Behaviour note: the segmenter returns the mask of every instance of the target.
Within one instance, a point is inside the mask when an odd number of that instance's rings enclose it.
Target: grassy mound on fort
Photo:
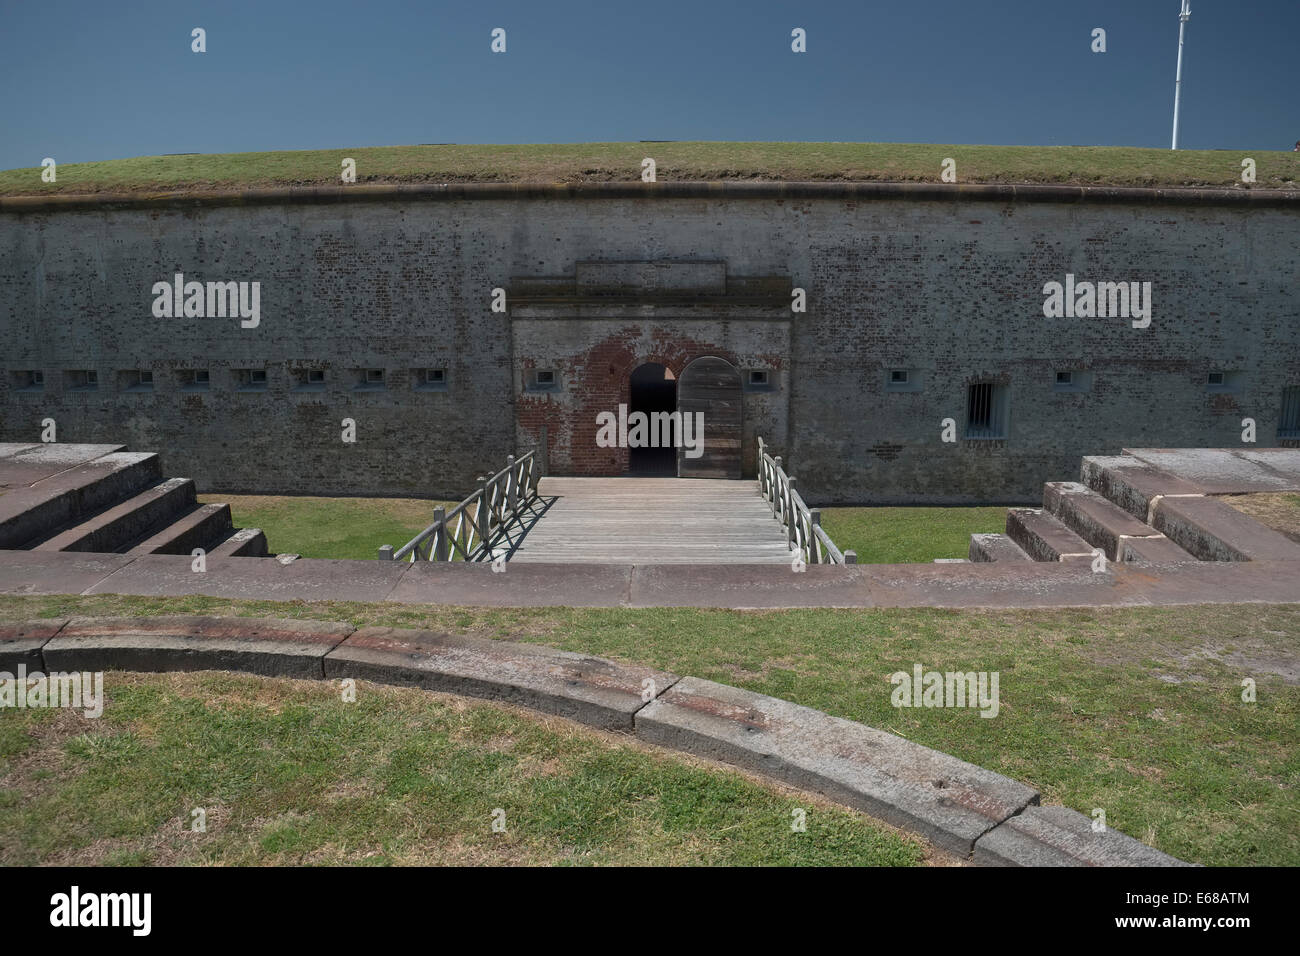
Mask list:
[[[338,148],[321,150],[155,156],[58,165],[56,183],[43,183],[39,166],[0,172],[0,195],[146,192],[339,184],[342,159],[355,159],[357,183],[449,183],[476,182],[561,183],[640,181],[642,158],[655,159],[658,181],[852,181],[939,182],[943,160],[953,158],[960,183],[1062,184],[1177,187],[1241,187],[1242,160],[1248,156],[1257,162],[1256,188],[1299,188],[1300,153],[1239,150],[1195,151],[1121,147],[1067,147],[851,143],[666,142],[508,145],[442,145]]]

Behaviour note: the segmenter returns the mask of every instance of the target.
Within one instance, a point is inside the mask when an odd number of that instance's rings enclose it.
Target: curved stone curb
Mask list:
[[[667,689],[678,680],[677,675],[540,646],[387,627],[368,627],[357,631],[324,658],[325,675],[332,678],[353,677],[514,703],[604,729],[633,730],[633,714],[645,705],[646,699]]]
[[[814,791],[924,837],[937,846],[984,865],[1189,866],[1113,830],[1094,835],[1088,818],[1064,807],[1038,807],[1039,793],[1027,785],[883,731],[782,700],[714,682],[535,645],[387,627],[353,628],[347,624],[300,620],[185,616],[148,618],[82,618],[0,625],[0,671],[26,664],[28,672],[130,670],[144,671],[235,670],[270,676],[319,679],[353,677],[511,703],[608,730],[630,731],[646,742],[758,772],[801,789]]]
[[[29,673],[43,668],[41,649],[66,624],[66,620],[56,620],[0,625],[0,670],[14,672],[19,665],[23,665]]]
[[[353,631],[347,624],[279,619],[229,618],[178,616],[172,617],[110,619],[74,618],[44,645],[41,655],[48,670],[69,671],[135,670],[140,671],[188,671],[210,669],[240,670],[262,675],[320,679],[324,676],[323,658]]]
[[[974,863],[987,866],[1196,866],[1167,855],[1111,828],[1098,832],[1092,830],[1092,820],[1076,811],[1060,806],[1033,806],[978,839],[974,847]]]
[[[1039,800],[1040,793],[1024,784],[885,732],[783,700],[688,676],[636,714],[637,736],[674,749],[735,764],[820,793],[900,827],[919,833],[936,845],[967,859],[979,837]]]

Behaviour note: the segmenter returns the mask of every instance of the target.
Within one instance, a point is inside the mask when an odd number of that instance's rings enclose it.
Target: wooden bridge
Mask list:
[[[772,457],[759,437],[757,481],[718,478],[632,477],[542,477],[546,467],[535,449],[520,457],[509,456],[505,469],[481,479],[478,488],[450,511],[436,507],[433,523],[399,549],[383,544],[377,553],[381,560],[493,562],[496,571],[500,562],[626,564],[790,564],[796,572],[808,564],[856,563],[854,552],[840,552],[820,526],[820,512],[807,506],[777,457]]]
[[[509,562],[656,564],[679,563],[706,564],[791,563],[792,556],[786,530],[773,515],[771,505],[761,497],[754,482],[722,479],[545,477],[538,485],[542,515],[517,543]]]

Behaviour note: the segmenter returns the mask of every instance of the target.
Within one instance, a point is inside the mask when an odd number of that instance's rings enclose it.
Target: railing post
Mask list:
[[[512,518],[516,509],[517,493],[517,485],[515,473],[515,455],[508,455],[507,462],[506,476],[507,480],[506,503],[506,512]]]
[[[856,565],[858,563],[856,552],[852,550],[844,551],[844,563]]]
[[[448,549],[447,532],[445,520],[445,511],[444,507],[437,507],[434,513],[434,541],[430,560],[437,561],[448,561]]]
[[[820,509],[810,509],[810,525],[809,553],[808,564],[818,564],[822,563],[819,557],[821,546],[820,540],[815,530],[821,526],[821,514]]]
[[[476,480],[479,490],[479,500],[476,515],[480,545],[485,554],[489,546],[490,536],[490,512],[488,508],[488,499],[487,476],[479,476]]]
[[[764,478],[763,470],[764,456],[764,442],[761,436],[756,438],[757,444],[757,479],[761,495],[762,491]]]
[[[390,545],[382,545],[378,550],[378,559],[392,561],[394,548]]]
[[[794,513],[793,499],[795,491],[796,481],[795,477],[790,477],[787,482],[788,488],[786,510],[787,541],[792,551],[797,542],[796,523],[799,517]]]
[[[773,457],[773,485],[771,499],[772,509],[774,517],[779,517],[778,512],[778,499],[781,493],[781,484],[780,477],[782,460],[780,456]]]

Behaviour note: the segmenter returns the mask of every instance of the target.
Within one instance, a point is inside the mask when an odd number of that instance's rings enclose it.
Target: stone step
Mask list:
[[[1094,548],[1054,516],[1040,509],[1013,508],[1008,511],[1006,522],[1007,535],[1036,562],[1092,562]]]
[[[0,487],[10,489],[32,486],[38,482],[63,473],[112,453],[126,451],[126,445],[52,442],[31,443],[0,443]]]
[[[1009,563],[1034,561],[1028,554],[1006,535],[998,533],[988,533],[986,534],[972,534],[969,551],[969,560],[974,563],[1009,562]]]
[[[1111,561],[1122,561],[1124,550],[1122,543],[1127,539],[1159,536],[1158,531],[1081,483],[1075,482],[1048,482],[1044,490],[1044,508],[1091,545],[1101,549]]]
[[[0,549],[30,548],[33,544],[90,515],[161,480],[160,458],[154,453],[113,452],[38,481],[28,487],[17,487],[0,496]]]
[[[189,554],[195,547],[207,550],[210,545],[227,539],[233,528],[229,504],[210,503],[202,505],[172,521],[165,527],[152,533],[143,541],[127,549],[127,554]]]
[[[34,550],[51,551],[114,552],[134,541],[154,527],[193,507],[196,500],[195,484],[191,479],[173,478],[152,487],[54,535],[36,545]]]
[[[1164,497],[1155,501],[1153,523],[1169,539],[1197,558],[1208,561],[1300,560],[1300,545],[1244,514],[1218,498],[1204,497]]]
[[[254,557],[265,557],[268,553],[268,546],[266,537],[261,529],[251,528],[237,530],[209,551],[210,556],[227,557],[243,556]]]
[[[1178,495],[1200,495],[1201,491],[1199,487],[1130,456],[1087,456],[1082,459],[1081,474],[1082,483],[1139,520],[1151,523],[1151,502],[1161,496]]]
[[[1123,563],[1144,567],[1161,567],[1191,563],[1197,563],[1198,559],[1162,534],[1152,536],[1123,539],[1122,555],[1118,560]]]

